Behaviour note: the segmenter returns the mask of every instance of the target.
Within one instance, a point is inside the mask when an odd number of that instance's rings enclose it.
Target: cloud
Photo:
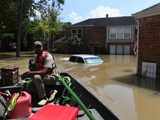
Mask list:
[[[72,11],[69,15],[69,17],[73,24],[74,23],[79,22],[83,20],[84,18],[76,13],[77,12]]]
[[[108,6],[97,6],[97,7],[89,12],[89,16],[92,18],[105,17],[107,13],[109,16],[110,17],[120,16],[123,14],[121,14],[119,9],[115,8],[112,8]]]
[[[105,17],[107,13],[109,16],[109,17],[122,16],[122,15],[119,9],[115,8],[112,8],[108,6],[104,6],[100,5],[102,6],[97,6],[97,7],[91,10],[84,16],[82,16],[78,13],[74,11],[71,12],[68,16],[69,20],[73,23],[75,23],[79,22],[83,20],[85,20],[89,18],[94,18]]]

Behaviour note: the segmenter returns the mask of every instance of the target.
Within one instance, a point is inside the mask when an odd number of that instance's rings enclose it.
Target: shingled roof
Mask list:
[[[130,16],[127,16],[123,17],[109,17],[108,19],[106,18],[98,18],[88,19],[78,23],[72,25],[72,27],[81,27],[96,26],[100,26],[102,27],[108,25],[113,25],[111,26],[118,25],[133,25],[135,24],[135,20],[134,17]]]
[[[151,16],[160,15],[160,3],[156,4],[150,7],[138,12],[132,15],[137,18],[147,17]]]

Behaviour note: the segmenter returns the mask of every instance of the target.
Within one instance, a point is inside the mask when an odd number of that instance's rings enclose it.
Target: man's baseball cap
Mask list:
[[[43,45],[41,41],[35,41],[34,44],[35,48],[37,46],[41,46],[42,48]]]

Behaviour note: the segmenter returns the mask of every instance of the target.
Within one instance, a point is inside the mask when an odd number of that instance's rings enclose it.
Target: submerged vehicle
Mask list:
[[[103,60],[98,56],[94,55],[80,54],[77,54],[70,56],[69,61],[72,62],[80,63],[89,64],[99,64],[103,63]]]

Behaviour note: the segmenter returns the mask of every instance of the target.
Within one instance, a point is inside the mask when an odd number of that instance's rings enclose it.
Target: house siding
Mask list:
[[[133,48],[135,40],[135,20],[134,18],[130,16],[125,16],[127,17],[114,17],[108,18],[110,17],[102,18],[88,19],[84,21],[77,23],[71,26],[72,27],[68,29],[69,33],[67,37],[68,41],[68,44],[72,46],[68,48],[71,54],[72,53],[78,53],[97,54],[108,54],[110,53],[109,50],[110,45],[115,44],[118,49],[117,50],[118,50],[121,46],[123,50],[121,51],[125,51],[127,50],[130,52],[120,53],[123,54],[133,54]],[[130,37],[128,38],[125,37],[121,39],[109,39],[110,31],[112,31],[112,29],[117,32],[121,31],[125,33],[129,33],[128,32],[130,33]],[[83,31],[83,35],[81,40],[81,44],[78,44],[76,37],[74,39],[74,35],[72,33],[73,31],[71,30],[77,30],[80,29]],[[124,34],[124,36],[128,36],[125,34]],[[118,51],[114,52],[116,53]]]
[[[105,53],[105,43],[104,45],[106,38],[106,34],[105,36],[106,31],[105,27],[89,27],[91,28],[86,28],[86,34],[87,32],[86,39],[87,41],[88,39],[88,46],[89,50],[91,53],[95,53],[100,54],[101,52],[101,54]]]
[[[110,31],[112,27],[101,27],[97,26],[83,27],[76,27],[72,28],[69,30],[70,32],[69,36],[71,36],[71,32],[72,30],[76,30],[81,29],[83,34],[82,38],[82,42],[86,43],[80,48],[76,47],[77,50],[71,50],[71,48],[69,48],[70,53],[80,53],[97,54],[109,54],[110,50],[109,51],[109,46],[114,44],[116,45],[120,45],[124,46],[128,45],[129,47],[129,54],[133,54],[134,43],[135,35],[134,33],[135,29],[135,25],[129,25],[127,26],[118,26],[119,29],[124,28],[126,32],[127,31],[130,31],[130,38],[128,39],[117,39],[113,40],[109,39],[109,37]],[[114,26],[115,30],[118,31],[120,30],[115,28],[117,28],[117,26]],[[75,48],[74,46],[72,49]],[[122,32],[124,32],[123,29]],[[107,32],[108,30],[108,34]],[[123,52],[122,54],[124,54]],[[71,37],[70,38],[71,40]],[[85,50],[87,51],[84,51]]]
[[[159,80],[160,76],[160,15],[155,15],[157,16],[153,16],[142,18],[139,19],[139,32],[138,49],[138,75],[141,76],[142,74],[142,63],[145,62],[155,63],[157,65],[157,69],[156,73],[157,75],[156,79],[158,78]]]
[[[108,33],[106,33],[108,36],[106,40],[106,46],[108,47],[106,47],[109,54],[112,54],[110,53],[111,49],[110,50],[111,46],[115,46],[115,54],[126,54],[125,49],[126,45],[127,46],[129,47],[128,51],[129,49],[128,53],[131,54],[133,54],[134,45],[135,37],[136,39],[135,34],[135,25],[122,25],[124,26],[120,25],[122,26],[107,26],[107,29]],[[119,45],[122,49],[121,53],[118,53],[118,49]],[[129,34],[129,38],[125,38],[124,35],[125,34],[127,34],[125,33]],[[115,38],[111,38],[111,34],[115,34]]]
[[[80,42],[84,43],[82,45],[78,47],[78,44],[75,51],[75,47],[73,48],[69,48],[70,53],[81,53],[96,54],[104,54],[105,52],[105,44],[104,44],[106,39],[105,32],[106,34],[106,30],[105,27],[101,27],[93,26],[91,27],[77,27],[72,28],[69,30],[70,32],[69,36],[71,36],[71,32],[72,30],[76,30],[81,29],[82,31],[82,41]],[[71,37],[67,37],[70,39],[71,39]]]

